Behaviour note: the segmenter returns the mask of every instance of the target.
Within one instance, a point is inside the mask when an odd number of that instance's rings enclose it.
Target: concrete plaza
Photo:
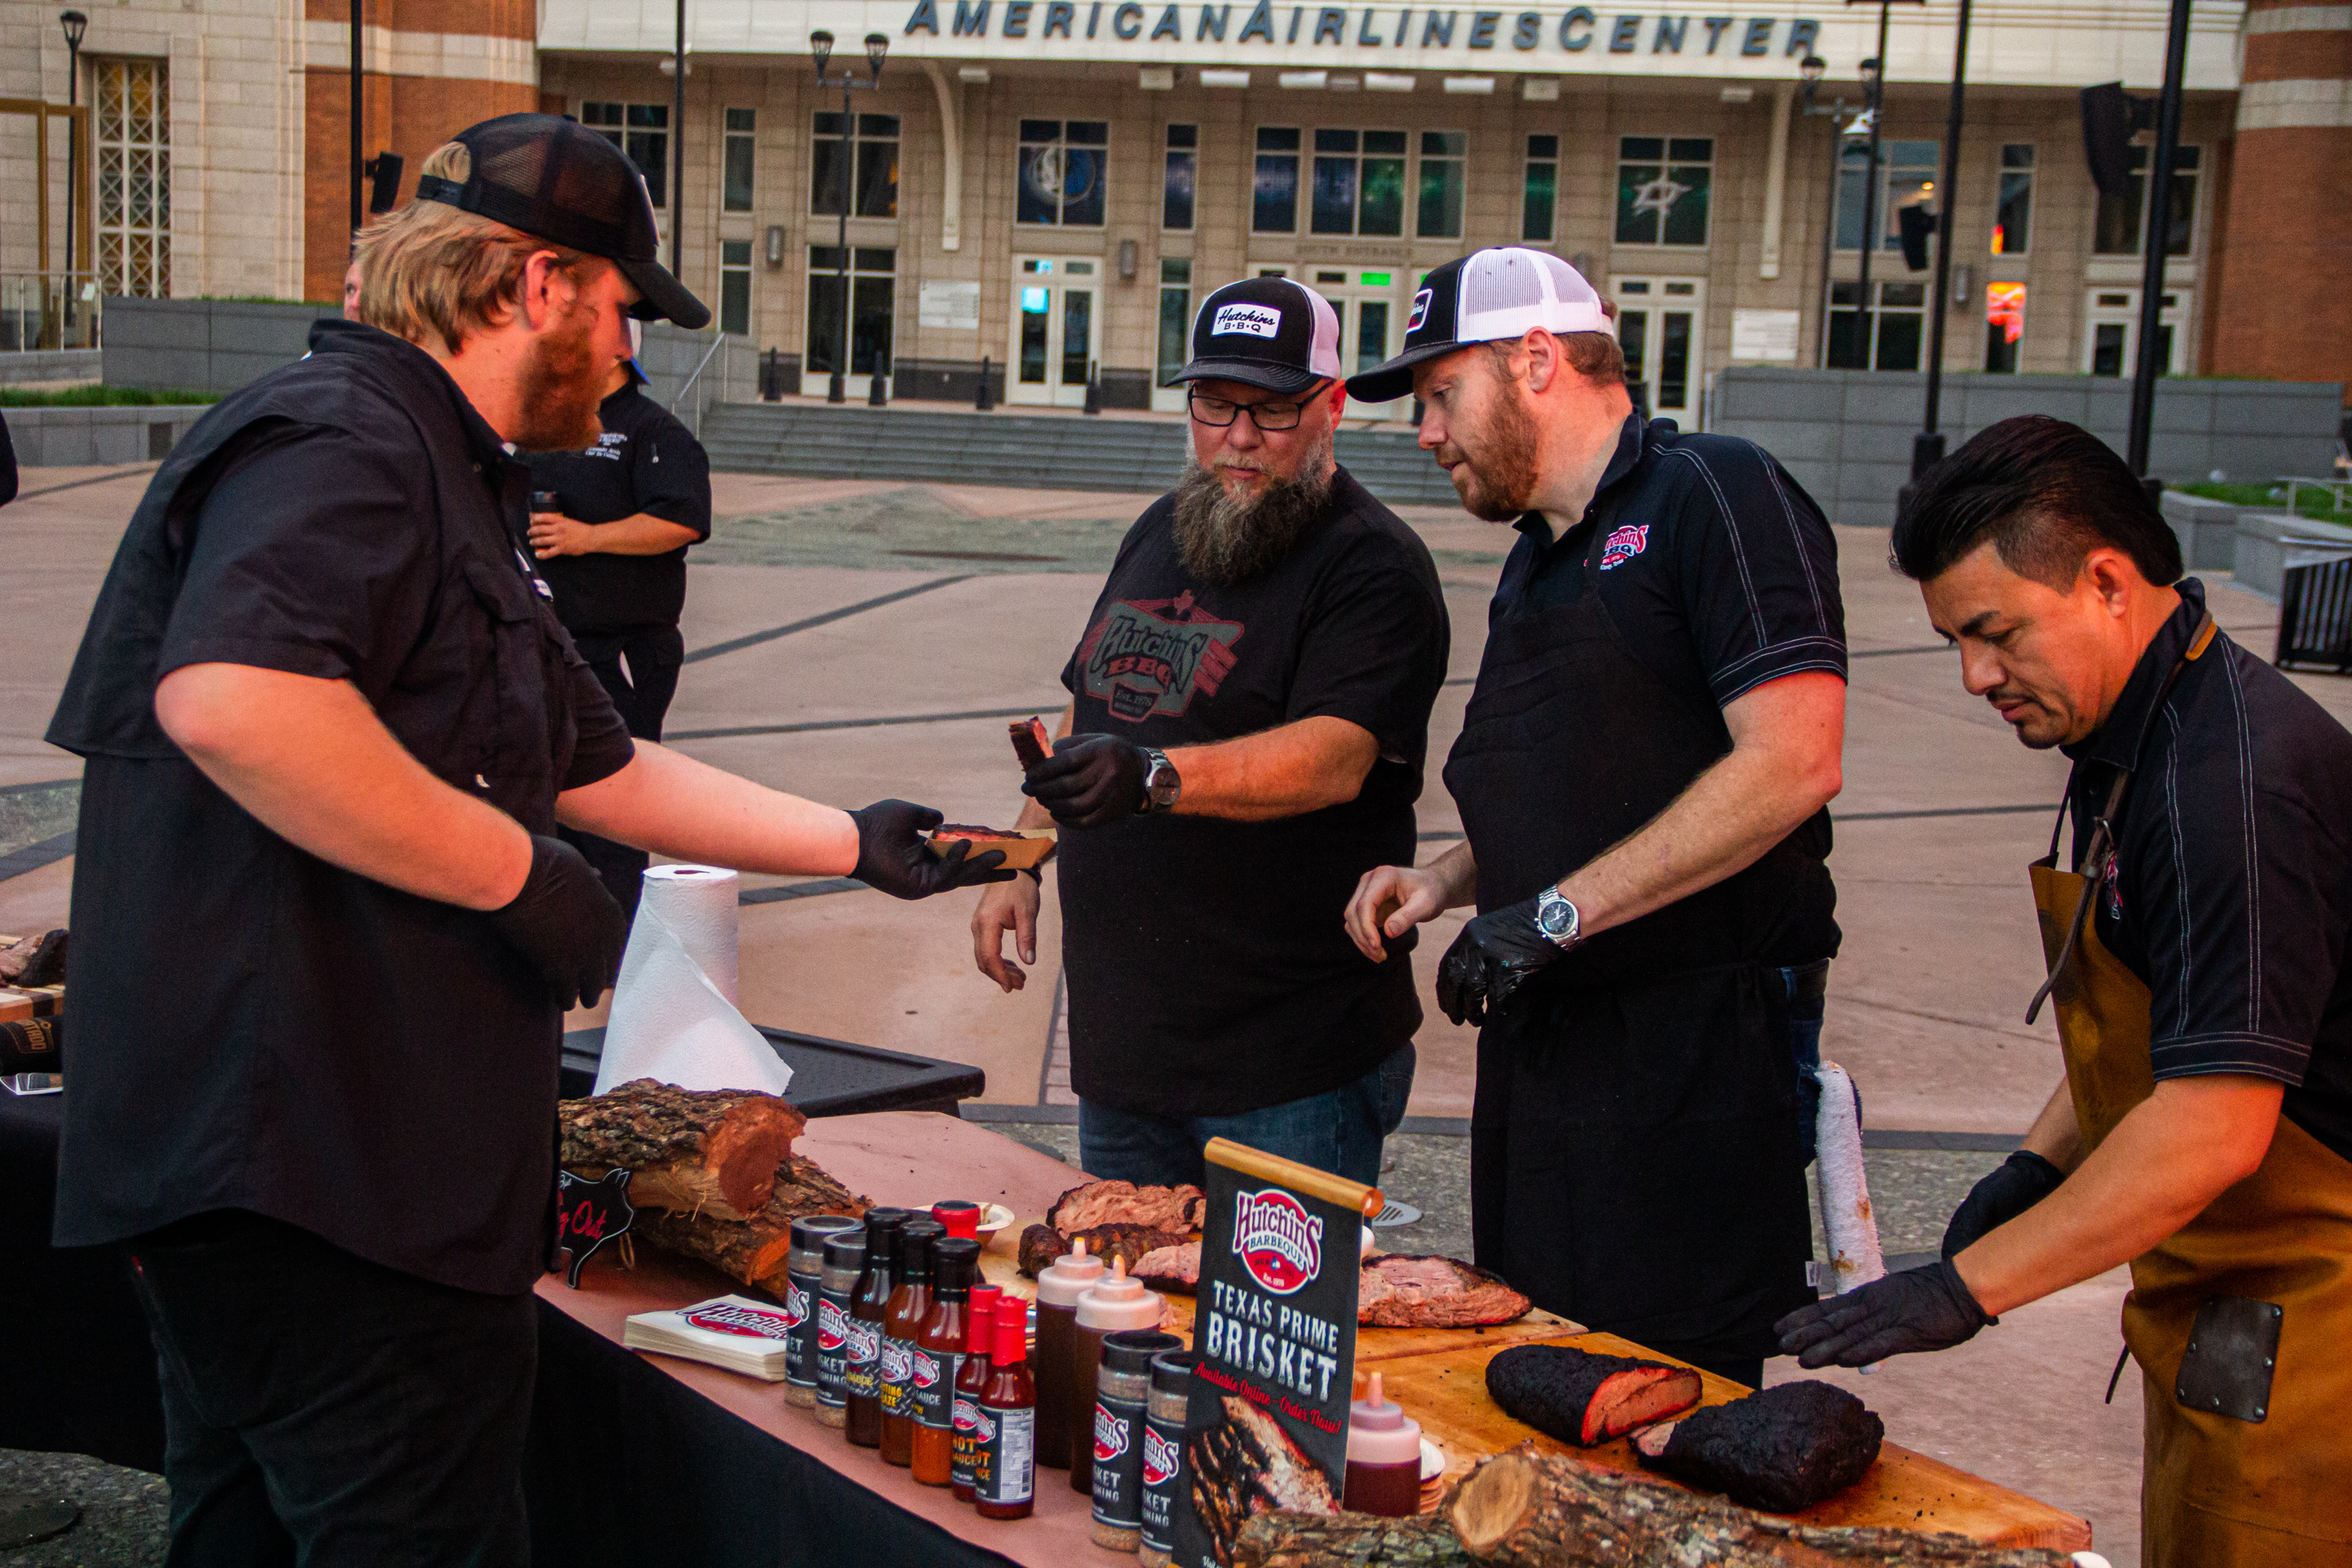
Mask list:
[[[1139,496],[719,476],[716,538],[695,556],[684,626],[690,658],[668,725],[680,750],[766,783],[844,806],[900,795],[969,822],[1009,822],[1020,799],[1003,719],[1062,707],[1058,676]],[[1931,1250],[1951,1204],[2030,1121],[2060,1076],[2053,1029],[2021,1022],[2042,967],[2023,868],[2046,846],[2065,761],[2021,748],[1990,708],[1959,689],[1956,660],[1928,626],[1915,589],[1886,568],[1883,532],[1839,531],[1853,674],[1834,861],[1845,943],[1833,974],[1823,1051],[1854,1073],[1872,1131],[1930,1134],[1872,1154],[1889,1252]],[[816,879],[747,878],[750,888],[810,885],[742,908],[742,1008],[753,1021],[980,1066],[989,1078],[983,1114],[1030,1139],[1066,1147],[1072,1100],[1057,1037],[1057,922],[1049,899],[1030,985],[1005,997],[972,969],[968,892],[914,906]],[[1843,1378],[1886,1417],[1891,1437],[2092,1518],[2101,1550],[2120,1565],[2137,1562],[2138,1393],[2136,1373],[2103,1405],[2126,1279],[2119,1271],[2012,1314],[1962,1350]],[[76,760],[40,741],[107,564],[152,465],[121,469],[27,469],[22,496],[0,519],[0,931],[67,922]],[[1408,1125],[1388,1179],[1395,1195],[1430,1210],[1429,1228],[1395,1244],[1463,1246],[1459,1212],[1474,1068],[1473,1032],[1448,1026],[1431,1006]],[[1510,534],[1448,510],[1408,510],[1437,558],[1454,625],[1454,661],[1432,725],[1432,770],[1418,810],[1425,859],[1460,828],[1435,770],[1458,727],[1483,639],[1486,601]],[[2223,627],[2267,654],[2276,606],[2217,580],[2211,600]],[[2340,719],[2352,718],[2352,682],[2299,678]],[[1426,983],[1461,919],[1436,921],[1415,958]]]

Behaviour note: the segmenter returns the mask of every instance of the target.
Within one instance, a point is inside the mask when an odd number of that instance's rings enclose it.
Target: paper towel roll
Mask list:
[[[1817,1121],[1816,1182],[1829,1254],[1827,1277],[1822,1283],[1831,1294],[1841,1294],[1882,1277],[1885,1271],[1870,1197],[1860,1134],[1857,1095],[1849,1075],[1833,1062],[1822,1061],[1818,1073],[1822,1092]]]
[[[675,935],[687,955],[696,963],[730,1005],[739,1004],[739,956],[738,875],[733,869],[687,864],[654,866],[646,871],[640,909],[653,908]],[[633,928],[631,944],[637,941]]]

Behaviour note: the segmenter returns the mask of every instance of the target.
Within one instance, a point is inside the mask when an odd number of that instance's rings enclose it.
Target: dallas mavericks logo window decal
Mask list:
[[[1412,303],[1406,326],[1407,334],[1417,331],[1423,327],[1433,298],[1433,289],[1423,289],[1416,295]]]
[[[1621,526],[1610,534],[1604,543],[1599,569],[1604,571],[1619,566],[1645,550],[1649,525]]]
[[[1309,1214],[1291,1194],[1276,1189],[1236,1194],[1233,1247],[1252,1278],[1264,1289],[1276,1295],[1291,1295],[1314,1279],[1320,1271],[1324,1221]]]

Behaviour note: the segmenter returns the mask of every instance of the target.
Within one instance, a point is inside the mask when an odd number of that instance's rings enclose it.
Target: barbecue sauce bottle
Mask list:
[[[1124,1258],[1114,1259],[1112,1271],[1079,1296],[1071,1336],[1067,1416],[1071,1447],[1069,1470],[1072,1489],[1084,1493],[1093,1492],[1092,1434],[1105,1335],[1118,1331],[1158,1329],[1164,1317],[1165,1300],[1127,1275]]]
[[[998,1287],[976,1286],[971,1289],[967,1316],[966,1349],[954,1389],[950,1475],[953,1496],[961,1502],[974,1502],[974,1447],[976,1440],[978,1402],[991,1374],[993,1329],[1000,1301],[1009,1300],[1021,1306],[1017,1299],[1004,1298]]]
[[[930,1307],[913,1345],[908,1393],[911,1419],[911,1468],[914,1480],[939,1488],[951,1485],[955,1387],[967,1339],[967,1309],[981,1246],[976,1238],[942,1237],[932,1244],[934,1282]]]
[[[990,1378],[977,1404],[978,1440],[975,1455],[975,1504],[980,1517],[996,1520],[1028,1518],[1034,1507],[1035,1389],[1026,1362],[1024,1313],[1002,1312],[995,1322]]]
[[[810,1349],[816,1366],[816,1414],[821,1425],[839,1429],[846,1425],[845,1377],[854,1297],[866,1262],[866,1241],[861,1230],[849,1230],[828,1237],[823,1244],[824,1262],[816,1319],[816,1333]]]
[[[1418,1514],[1421,1490],[1421,1427],[1397,1405],[1385,1401],[1382,1373],[1372,1372],[1365,1398],[1350,1404],[1347,1441],[1342,1507],[1349,1510],[1391,1518],[1407,1518]]]
[[[898,1231],[911,1216],[906,1208],[877,1207],[866,1212],[866,1249],[864,1266],[852,1301],[844,1382],[846,1396],[846,1436],[852,1445],[877,1447],[880,1437],[880,1393],[878,1378],[882,1324],[891,1293]]]
[[[932,1243],[944,1237],[944,1227],[932,1219],[917,1218],[909,1220],[899,1231],[899,1264],[893,1292],[886,1308],[878,1378],[881,1414],[880,1453],[885,1462],[904,1466],[911,1463],[913,1406],[911,1380],[915,1342],[931,1309]]]
[[[1070,1467],[1073,1444],[1070,1413],[1073,1402],[1070,1387],[1076,1310],[1078,1297],[1104,1275],[1100,1258],[1088,1256],[1082,1237],[1073,1244],[1073,1250],[1039,1273],[1036,1298],[1037,1330],[1036,1384],[1038,1419],[1037,1463],[1056,1468]]]

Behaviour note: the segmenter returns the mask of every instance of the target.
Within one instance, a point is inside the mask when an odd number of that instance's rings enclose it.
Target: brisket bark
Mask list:
[[[1489,1361],[1485,1377],[1489,1394],[1508,1415],[1559,1440],[1589,1447],[1610,1440],[1633,1428],[1689,1410],[1702,1397],[1701,1377],[1695,1369],[1657,1362],[1600,1354],[1563,1346],[1531,1345],[1508,1348]]]
[[[1301,1453],[1275,1418],[1236,1395],[1221,1398],[1224,1419],[1191,1436],[1185,1447],[1186,1473],[1198,1517],[1213,1542],[1219,1563],[1234,1563],[1236,1541],[1242,1528],[1254,1515],[1276,1509],[1327,1515],[1336,1511],[1337,1501],[1321,1469]]]
[[[1107,1268],[1113,1259],[1124,1259],[1129,1274],[1136,1274],[1139,1261],[1149,1254],[1176,1246],[1185,1239],[1179,1234],[1134,1224],[1105,1224],[1066,1234],[1047,1225],[1033,1224],[1024,1231],[1019,1245],[1020,1272],[1033,1279],[1082,1240],[1087,1253],[1103,1258]]]
[[[1762,1390],[1730,1403],[1697,1411],[1677,1423],[1661,1453],[1643,1460],[1689,1486],[1727,1494],[1741,1505],[1781,1513],[1795,1512],[1817,1504],[1856,1482],[1877,1458],[1884,1437],[1884,1423],[1851,1394],[1823,1382],[1803,1381]]]

